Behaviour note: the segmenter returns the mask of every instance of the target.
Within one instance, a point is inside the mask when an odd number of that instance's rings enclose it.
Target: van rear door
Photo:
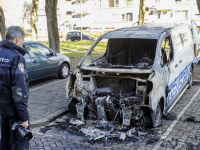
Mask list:
[[[192,33],[193,40],[195,52],[195,57],[199,58],[200,56],[199,52],[200,50],[200,35],[199,30],[194,20],[191,21]],[[197,60],[196,59],[197,62],[196,63],[199,61]]]

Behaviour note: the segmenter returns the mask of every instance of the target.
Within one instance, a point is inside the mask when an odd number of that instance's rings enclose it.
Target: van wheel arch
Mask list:
[[[164,109],[164,98],[162,97],[158,103],[156,109],[156,111],[148,109],[143,109],[144,115],[144,123],[146,127],[150,127],[152,128],[156,127],[160,125],[162,121],[162,117]]]

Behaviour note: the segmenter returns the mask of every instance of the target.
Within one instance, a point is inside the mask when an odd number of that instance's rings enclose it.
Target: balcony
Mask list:
[[[82,20],[79,18],[77,18],[75,19],[76,27],[82,27],[80,26],[85,27],[90,27],[91,23],[91,19],[89,17],[87,18],[82,18]]]
[[[77,14],[82,14],[80,13],[87,15],[85,14],[90,14],[90,5],[86,4],[81,4],[83,5],[78,4],[76,5],[74,5],[74,10],[76,11],[73,11]]]
[[[175,3],[176,5],[189,4],[189,0],[175,0]]]

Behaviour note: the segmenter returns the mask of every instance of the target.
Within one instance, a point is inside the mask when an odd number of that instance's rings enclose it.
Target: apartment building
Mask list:
[[[70,30],[104,30],[109,30],[136,25],[137,25],[139,12],[139,0],[59,0],[57,7],[57,14],[58,24],[60,35],[62,34],[64,35]],[[191,19],[195,20],[198,26],[200,26],[200,15],[197,6],[196,0],[146,0],[146,8],[145,23],[190,23]],[[38,36],[43,36],[47,34],[47,27],[45,11],[45,0],[40,0],[38,14]]]
[[[131,26],[134,23],[138,21],[139,7],[139,0],[66,0],[66,6],[67,24],[71,27],[68,29],[74,29],[93,30],[98,30],[115,29],[123,27]],[[70,19],[70,15],[72,16]]]
[[[167,3],[166,0],[149,0],[147,1],[146,10],[146,17],[145,15],[146,22],[150,23],[154,22],[159,23],[190,23],[193,18],[196,22],[199,27],[200,25],[200,17],[197,5],[197,1],[195,0],[167,0]]]

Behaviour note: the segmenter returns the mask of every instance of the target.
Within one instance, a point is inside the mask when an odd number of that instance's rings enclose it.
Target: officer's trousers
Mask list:
[[[1,115],[1,139],[0,150],[29,150],[29,141],[23,140],[21,136],[16,132],[11,130],[12,125],[16,122],[20,120],[19,119],[18,116],[15,116],[11,118],[7,117]]]

